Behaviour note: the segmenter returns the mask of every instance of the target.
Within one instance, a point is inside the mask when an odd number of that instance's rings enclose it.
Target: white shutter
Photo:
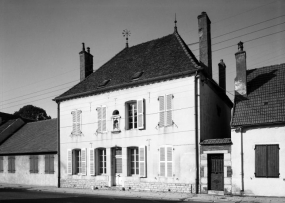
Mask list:
[[[167,177],[172,177],[173,175],[173,150],[172,146],[166,146],[166,151],[167,157],[166,161],[167,167],[166,166],[167,172]]]
[[[159,127],[163,127],[165,122],[165,114],[164,116],[165,112],[165,107],[164,96],[159,96]]]
[[[77,110],[76,113],[76,134],[79,135],[81,134],[80,124],[81,122],[81,113],[82,111],[81,110]]]
[[[159,176],[165,176],[166,172],[165,174],[166,169],[166,165],[165,163],[166,159],[165,152],[165,147],[160,147],[159,152],[159,161],[160,159],[159,168]]]
[[[97,107],[98,121],[98,130],[96,131],[101,132],[102,132],[102,108],[101,107]]]
[[[95,175],[95,149],[94,148],[90,148],[89,150],[89,154],[90,162],[89,160],[90,166],[90,175]]]
[[[166,126],[169,126],[173,124],[172,117],[172,98],[173,98],[172,94],[168,94],[170,95],[166,95]]]
[[[86,150],[87,152],[86,148],[82,148],[81,151],[81,175],[86,175],[86,168],[87,170],[86,163],[87,163],[86,160],[87,156],[86,155]]]
[[[146,146],[139,146],[139,173],[140,177],[146,177]]]
[[[137,99],[137,128],[140,129],[144,129],[144,101],[143,99],[139,99],[138,101]]]
[[[76,134],[76,111],[73,111],[71,112],[72,116],[72,134]]]
[[[101,107],[102,111],[102,132],[106,132],[107,131],[106,126],[106,113],[107,115],[106,110],[107,110],[106,106],[103,106]]]
[[[67,173],[68,175],[72,175],[72,151],[73,150],[69,149],[67,151]]]

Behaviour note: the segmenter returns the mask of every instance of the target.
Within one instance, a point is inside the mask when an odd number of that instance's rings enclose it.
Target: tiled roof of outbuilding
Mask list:
[[[19,154],[40,153],[57,152],[57,119],[51,119],[47,120],[29,123],[25,125],[15,133],[0,146],[0,154]]]
[[[228,144],[232,144],[231,138],[224,138],[222,139],[209,139],[205,140],[200,143],[202,145],[219,145]]]
[[[110,90],[126,87],[136,86],[143,83],[147,83],[153,79],[157,81],[161,80],[163,76],[175,76],[175,74],[192,74],[199,69],[199,62],[176,31],[174,33],[158,39],[150,41],[128,48],[124,49],[97,70],[82,81],[55,99],[56,100],[67,99],[75,97],[76,95],[89,94],[96,94]],[[143,72],[142,76],[136,80],[132,80],[134,73]],[[97,87],[105,80],[110,80],[103,89]]]
[[[8,127],[16,121],[18,119],[13,119],[9,120],[1,125],[0,126],[0,136],[2,132]]]
[[[257,125],[282,122],[285,123],[285,64],[278,65],[274,65],[255,69],[247,70],[247,98],[243,100],[235,98],[235,106],[233,112],[232,127],[238,126],[253,125]]]

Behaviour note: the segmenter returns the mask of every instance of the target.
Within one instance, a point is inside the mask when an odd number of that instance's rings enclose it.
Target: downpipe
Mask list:
[[[57,102],[57,146],[58,162],[58,180],[57,187],[60,188],[60,182],[61,172],[60,168],[61,170],[60,163],[60,102]]]
[[[195,109],[195,114],[194,112],[195,118],[195,138],[196,160],[196,183],[195,181],[196,188],[195,193],[198,194],[199,188],[199,151],[198,146],[199,148],[198,131],[198,86],[197,82],[199,77],[198,72],[198,70],[195,75],[194,87],[195,89],[194,93]]]

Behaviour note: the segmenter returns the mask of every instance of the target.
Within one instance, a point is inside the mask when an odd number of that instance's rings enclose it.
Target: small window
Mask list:
[[[98,149],[99,155],[99,174],[106,174],[106,149]]]
[[[45,155],[45,173],[48,174],[53,174],[54,172],[54,155]]]
[[[38,173],[38,155],[30,155],[30,173]]]
[[[3,156],[0,156],[0,173],[3,173],[4,169],[3,164]]]
[[[142,76],[144,72],[137,72],[132,76],[132,80],[137,80]]]
[[[71,112],[72,116],[72,130],[71,135],[75,135],[76,136],[81,135],[81,115],[82,111],[80,110],[75,110]]]
[[[97,88],[102,88],[106,86],[110,81],[110,79],[106,80],[104,80],[100,85],[99,84]]]
[[[255,176],[257,177],[274,178],[278,178],[280,174],[279,173],[279,145],[256,145],[255,148]]]
[[[15,173],[15,156],[9,156],[8,159],[8,172],[11,173]]]

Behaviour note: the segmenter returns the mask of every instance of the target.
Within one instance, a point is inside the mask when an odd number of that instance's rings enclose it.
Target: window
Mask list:
[[[70,175],[86,175],[86,149],[84,148],[82,149],[72,149],[74,150],[68,149],[67,156],[67,173]]]
[[[98,127],[97,131],[98,133],[102,133],[107,131],[106,126],[106,110],[107,110],[106,106],[100,106],[95,110],[97,110],[98,120]]]
[[[38,173],[38,155],[30,155],[30,173]]]
[[[139,175],[139,157],[138,148],[131,148],[130,151],[130,174],[133,175]]]
[[[125,103],[126,111],[126,128],[127,130],[132,129],[145,129],[145,114],[144,99],[138,99],[140,100],[135,100],[129,101]]]
[[[15,156],[9,156],[8,159],[8,172],[11,173],[15,173]]]
[[[278,178],[280,174],[279,173],[279,145],[256,145],[255,148],[255,176],[258,177],[276,177]]]
[[[159,150],[159,161],[160,159],[159,168],[159,176],[170,177],[174,176],[173,175],[173,147],[171,146],[161,146]]]
[[[0,173],[4,171],[3,168],[4,168],[3,165],[3,156],[0,156]]]
[[[146,146],[140,146],[138,147],[132,147],[128,148],[128,175],[132,176],[133,175],[137,175],[141,177],[146,177],[146,168],[147,170],[146,163]]]
[[[45,155],[45,173],[48,174],[53,174],[54,172],[54,155]]]
[[[71,135],[76,135],[74,136],[81,135],[81,115],[82,111],[80,110],[76,110],[71,112],[72,116],[72,131]]]
[[[99,174],[106,174],[106,149],[98,149],[99,155]]]
[[[169,126],[173,125],[172,114],[173,99],[173,95],[171,94],[163,96],[159,96],[158,101],[159,99],[159,127]]]

